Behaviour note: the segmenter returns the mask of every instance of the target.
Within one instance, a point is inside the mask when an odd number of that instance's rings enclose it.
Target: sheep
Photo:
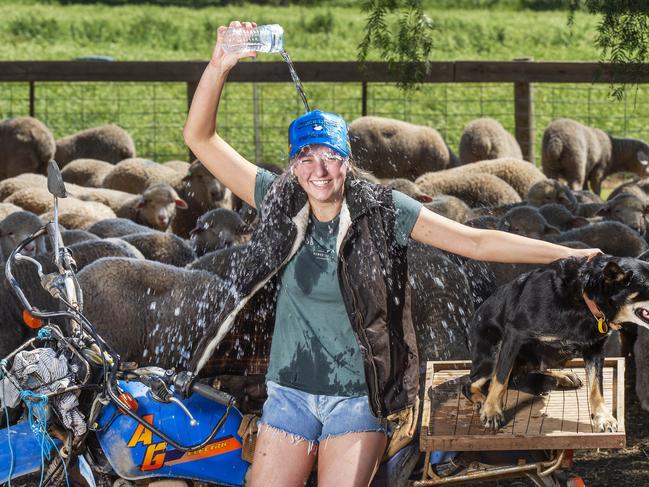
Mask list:
[[[472,162],[496,159],[505,157],[509,157],[521,160],[523,159],[521,148],[515,138],[496,120],[492,118],[485,117],[474,120],[465,126],[464,130],[459,143],[459,158],[461,164],[472,163]]]
[[[0,168],[0,180],[10,178],[22,173],[44,173],[48,162],[52,159],[55,153],[55,142],[50,130],[40,121],[31,117],[17,117],[0,121]]]
[[[56,141],[56,154],[55,158],[61,168],[76,159],[95,159],[112,163],[117,163],[122,160],[135,157],[135,145],[129,133],[117,125],[109,124],[84,130],[62,138]]]
[[[649,190],[649,178],[642,179],[638,179],[622,184],[617,187],[609,194],[608,198],[609,200],[615,197],[619,194],[632,194],[636,196],[642,200],[645,204],[649,204],[649,195],[646,190]]]
[[[7,217],[7,216],[11,214],[19,211],[23,211],[21,207],[18,206],[11,203],[6,203],[2,202],[1,204],[0,202],[0,221]]]
[[[466,203],[455,196],[443,195],[432,197],[430,202],[424,204],[425,207],[430,210],[445,217],[461,223],[472,217],[472,211]]]
[[[501,159],[479,161],[447,170],[446,172],[450,172],[469,171],[490,174],[498,177],[514,188],[521,198],[525,198],[532,186],[539,182],[547,179],[544,174],[533,165],[521,159],[507,158],[499,158]]]
[[[102,219],[115,217],[115,213],[108,207],[100,203],[82,201],[76,198],[70,196],[65,198],[59,199],[59,215],[61,223],[68,228],[78,228],[85,229],[84,227]],[[44,188],[31,187],[20,190],[8,197],[5,201],[19,206],[28,211],[40,215],[46,220],[52,219],[53,215],[53,196]]]
[[[497,229],[503,231],[541,240],[546,240],[551,237],[559,235],[560,231],[556,227],[549,225],[537,208],[530,206],[522,206],[510,209],[499,221]]]
[[[499,220],[501,218],[509,211],[514,208],[521,206],[526,205],[525,201],[515,203],[511,203],[497,206],[485,206],[474,208],[471,211],[473,217],[490,216],[495,217]]]
[[[114,239],[106,239],[90,240],[74,243],[68,247],[75,261],[78,272],[91,263],[103,257],[121,257],[144,260],[143,254],[132,245],[122,240],[116,238]]]
[[[208,211],[197,220],[196,227],[190,232],[191,236],[190,242],[193,249],[197,256],[201,256],[209,252],[234,245],[240,244],[248,240],[252,231],[251,227],[244,222],[237,212],[221,208]]]
[[[181,238],[173,234],[157,231],[152,232],[126,235],[119,238],[132,245],[140,251],[146,259],[160,262],[178,267],[183,267],[191,262],[195,259],[195,255],[189,243]]]
[[[93,188],[78,187],[72,189],[71,193],[80,200],[87,201],[93,201],[101,203],[107,206],[117,213],[122,209],[126,201],[130,200],[136,197],[135,195],[121,191],[104,188]]]
[[[602,203],[603,201],[601,197],[595,194],[589,190],[578,190],[573,192],[574,196],[579,204]]]
[[[425,368],[426,362],[432,360],[469,359],[471,346],[469,328],[469,320],[474,313],[469,283],[464,273],[459,266],[438,249],[415,242],[411,242],[408,247],[408,280],[411,288],[412,318],[416,336],[420,367]]]
[[[378,178],[404,178],[413,180],[424,173],[454,166],[457,159],[443,139],[439,132],[430,127],[420,126],[397,120],[379,117],[362,117],[353,121],[349,126],[349,137],[352,151],[356,165],[362,169],[369,170]]]
[[[61,171],[63,178],[65,182],[87,187],[101,188],[104,177],[114,168],[113,164],[100,160],[83,158],[73,160],[63,167]]]
[[[102,187],[126,192],[134,194],[140,194],[150,186],[155,183],[168,183],[178,191],[183,178],[182,174],[170,167],[167,167],[150,160],[139,158],[129,158],[119,162],[104,178],[102,183]]]
[[[521,198],[514,189],[498,177],[489,174],[466,172],[439,172],[441,173],[429,172],[419,177],[415,182],[423,191],[431,196],[436,196],[444,194],[454,196],[459,198],[472,208],[480,206],[497,206],[510,203],[520,202]]]
[[[45,224],[37,215],[30,212],[24,211],[17,211],[0,220],[0,261],[6,261],[13,250],[24,240]],[[29,255],[34,255],[45,252],[45,240],[41,237],[24,249],[24,254]]]
[[[64,245],[69,246],[78,243],[86,241],[99,240],[98,236],[86,230],[72,229],[74,230],[62,230],[61,234]]]
[[[176,215],[177,209],[187,210],[187,204],[176,192],[171,186],[166,183],[155,183],[146,189],[141,195],[133,197],[125,201],[119,209],[115,212],[117,217],[132,219],[134,222],[145,225],[158,230],[164,231],[168,229]]]
[[[24,173],[17,176],[0,181],[0,201],[4,201],[8,197],[17,191],[22,189],[35,187],[46,188],[47,186],[47,178],[43,175],[31,173]]]
[[[190,163],[185,161],[175,160],[172,160],[162,163],[163,166],[171,168],[180,173],[185,174],[189,171]]]
[[[587,189],[587,183],[595,194],[600,195],[602,181],[607,175],[622,171],[634,172],[642,177],[649,174],[649,143],[636,139],[614,137],[599,129],[585,126],[571,119],[559,119],[550,123],[544,132],[542,144],[542,162],[543,172],[550,178],[563,177],[573,190]]]
[[[382,185],[394,190],[398,191],[422,203],[428,203],[432,202],[432,197],[422,192],[420,188],[413,182],[407,179],[401,178],[397,178],[393,179],[382,180]]]
[[[604,220],[621,222],[636,231],[643,237],[646,233],[646,225],[645,216],[649,210],[649,206],[636,196],[632,194],[621,193],[601,205],[601,207],[597,213],[597,216],[603,217]]]
[[[489,215],[482,215],[469,219],[464,222],[465,225],[472,228],[489,229],[497,229],[500,219],[497,217]]]
[[[242,244],[211,251],[204,254],[193,261],[186,265],[186,268],[192,270],[203,270],[208,271],[224,279],[226,278],[233,264],[237,262],[241,253],[247,251],[247,244]]]
[[[96,222],[108,218],[114,218],[115,214],[110,208],[100,203],[94,202],[87,202],[68,197],[59,201],[59,223],[68,229],[78,229],[85,230]],[[53,221],[53,209],[44,213],[39,216],[47,221]]]
[[[180,197],[187,203],[187,210],[179,214],[172,223],[171,231],[184,238],[189,238],[191,229],[195,227],[197,219],[207,211],[217,208],[232,208],[231,192],[211,174],[200,161],[196,160],[191,165],[187,173],[182,179],[180,185],[176,188]]]
[[[552,240],[557,243],[561,243],[571,241],[581,241],[593,248],[599,248],[605,253],[621,257],[635,257],[639,255],[648,248],[647,244],[638,233],[627,226],[621,223],[614,221],[604,221],[595,223],[579,228],[564,232]]]
[[[167,368],[186,368],[196,345],[206,330],[219,318],[218,311],[225,300],[234,298],[229,293],[229,285],[210,272],[184,269],[155,262],[118,258],[105,258],[92,263],[79,272],[78,279],[86,297],[85,313],[103,338],[111,344],[124,361],[135,361],[144,365],[148,363]],[[255,373],[261,362],[257,357],[267,357],[270,350],[270,331],[264,325],[266,317],[275,306],[261,305],[259,300],[253,300],[238,315],[232,331],[216,349],[211,360],[201,372],[208,376],[218,373]]]
[[[111,218],[98,221],[86,229],[87,231],[96,235],[101,238],[121,237],[127,235],[134,234],[149,233],[156,232],[151,227],[138,224],[129,219],[123,218]]]
[[[555,179],[547,179],[538,182],[530,187],[525,199],[531,206],[539,207],[546,204],[553,203],[561,204],[573,213],[577,210],[578,204],[577,200],[571,190],[565,185]]]
[[[557,203],[550,203],[537,208],[541,214],[549,224],[557,228],[561,231],[566,231],[584,226],[590,223],[586,218],[574,215],[564,206]]]

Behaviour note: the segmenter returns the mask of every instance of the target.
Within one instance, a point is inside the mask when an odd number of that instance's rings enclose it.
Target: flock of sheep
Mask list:
[[[46,189],[45,166],[52,157],[60,164],[68,192],[59,209],[64,241],[76,259],[88,317],[125,360],[154,363],[168,367],[186,365],[204,329],[210,325],[222,300],[234,298],[228,285],[228,272],[246,250],[247,240],[255,226],[255,214],[239,202],[198,162],[171,161],[159,163],[136,157],[135,146],[128,132],[114,125],[95,127],[55,141],[46,125],[28,116],[0,122],[0,266],[20,241],[52,217],[53,201]],[[524,160],[517,141],[494,118],[475,119],[464,128],[457,157],[435,129],[378,117],[362,117],[349,124],[352,153],[362,176],[403,192],[423,202],[431,210],[473,227],[494,228],[572,246],[597,247],[612,255],[647,258],[645,213],[649,207],[649,146],[641,140],[617,138],[569,119],[552,121],[543,135],[542,171]],[[409,249],[409,268],[413,299],[413,313],[421,361],[470,358],[469,320],[479,305],[501,285],[533,267],[472,261],[412,242]],[[243,404],[258,393],[271,338],[263,320],[270,310],[262,307],[241,312],[233,332],[218,348],[204,372],[234,386]],[[5,279],[0,285],[0,357],[8,354],[32,332],[22,325],[22,312]],[[610,354],[635,352],[637,394],[644,408],[649,410],[649,333],[640,330],[637,337],[613,337]],[[19,262],[15,268],[31,299],[42,309],[55,305],[40,289],[39,280],[30,267]],[[603,178],[619,171],[636,173],[639,179],[616,188],[605,202],[599,198]],[[46,242],[39,242],[30,250],[47,268],[51,265]],[[276,165],[265,164],[266,169],[281,171]]]

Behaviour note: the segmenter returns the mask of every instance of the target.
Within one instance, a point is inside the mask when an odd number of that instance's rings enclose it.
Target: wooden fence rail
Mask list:
[[[534,110],[533,83],[601,83],[624,82],[649,83],[649,64],[636,66],[629,72],[622,72],[609,64],[584,62],[537,62],[528,60],[505,61],[466,61],[432,62],[429,76],[425,78],[424,83],[513,83],[515,132],[525,157],[534,163]],[[195,89],[206,63],[199,61],[155,61],[151,62],[129,61],[85,61],[0,61],[0,82],[28,82],[30,115],[34,115],[36,82],[183,82],[187,84],[187,104],[191,103]],[[362,85],[362,114],[367,115],[368,86],[372,83],[393,83],[397,81],[396,75],[382,62],[370,62],[362,66],[355,62],[296,62],[295,68],[303,82],[356,82]],[[229,77],[230,82],[291,82],[285,62],[245,62],[236,66]]]

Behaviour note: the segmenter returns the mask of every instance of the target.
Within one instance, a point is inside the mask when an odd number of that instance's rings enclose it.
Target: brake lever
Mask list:
[[[160,402],[176,404],[186,415],[189,418],[191,427],[198,426],[198,422],[182,402],[174,396],[172,391],[167,386],[163,378],[156,375],[150,376],[145,375],[140,377],[141,382],[148,386],[154,399]]]

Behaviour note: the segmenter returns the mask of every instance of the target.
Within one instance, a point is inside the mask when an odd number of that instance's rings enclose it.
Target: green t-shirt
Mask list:
[[[328,222],[320,222],[311,214],[304,242],[298,251],[280,272],[280,283],[267,379],[288,387],[299,389],[309,393],[351,397],[367,394],[362,356],[344,305],[338,279],[336,245],[339,222],[339,216]],[[399,245],[407,245],[410,234],[423,204],[399,192],[393,190],[392,194],[396,212],[396,238]],[[276,175],[258,167],[255,188],[255,204],[258,209]]]

